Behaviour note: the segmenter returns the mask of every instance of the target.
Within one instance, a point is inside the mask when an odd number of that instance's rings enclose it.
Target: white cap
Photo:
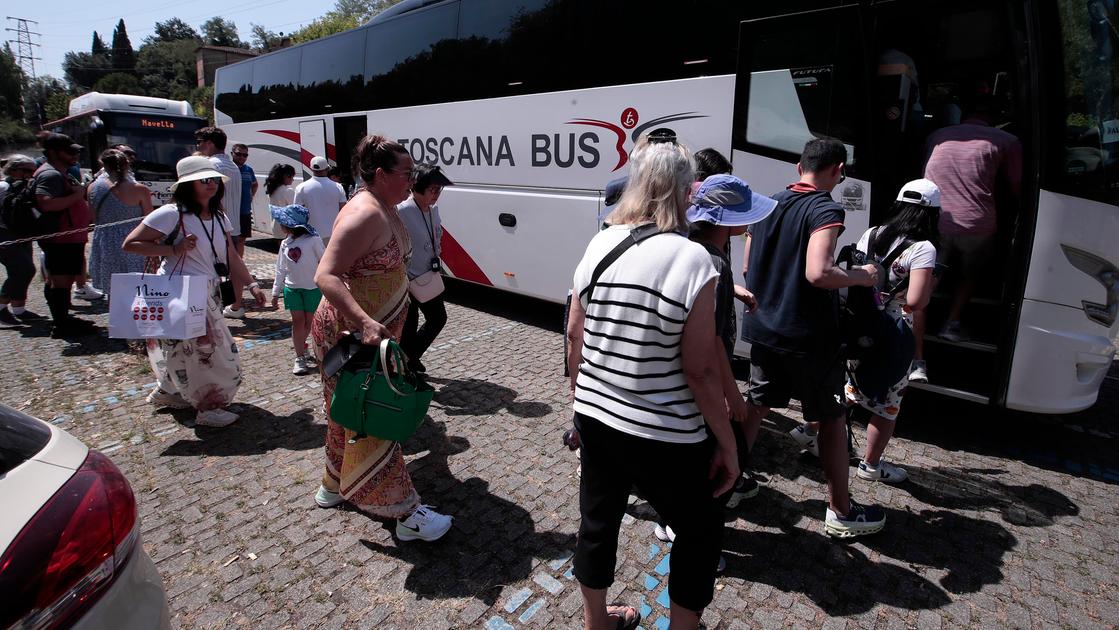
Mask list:
[[[324,171],[329,170],[330,166],[329,162],[326,157],[318,156],[314,156],[310,162],[310,167],[312,171]]]
[[[940,191],[936,184],[927,179],[918,179],[905,184],[900,190],[896,200],[900,202],[906,202],[928,207],[940,207]]]

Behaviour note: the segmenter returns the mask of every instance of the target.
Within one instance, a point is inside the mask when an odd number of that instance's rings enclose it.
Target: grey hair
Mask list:
[[[12,169],[22,167],[35,169],[37,166],[35,160],[27,155],[19,154],[13,154],[6,157],[5,160],[3,174],[5,175],[9,175]]]
[[[694,176],[694,172],[690,152],[684,145],[671,143],[649,143],[644,135],[631,154],[630,176],[624,192],[615,210],[605,219],[610,225],[635,225],[652,222],[656,223],[660,231],[684,231],[687,226],[686,212],[688,195]]]

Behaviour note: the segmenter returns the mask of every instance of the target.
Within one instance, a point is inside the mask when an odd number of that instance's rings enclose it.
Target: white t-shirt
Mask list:
[[[299,184],[295,190],[294,203],[302,205],[309,210],[309,221],[322,238],[329,238],[332,232],[333,225],[341,206],[345,204],[347,200],[341,186],[327,177],[320,177],[316,176]]]
[[[888,287],[892,287],[908,277],[912,270],[936,268],[937,251],[934,245],[929,241],[920,241],[912,244],[895,259],[889,271]],[[906,304],[906,290],[898,293],[886,307],[899,309]],[[865,231],[857,244],[857,248],[865,253],[869,244],[870,233],[875,227]],[[886,251],[887,255],[896,247],[902,243],[903,238],[898,237]]]
[[[205,222],[193,213],[185,212],[181,215],[183,224],[176,237],[174,244],[180,243],[189,233],[197,236],[197,246],[185,254],[185,259],[182,263],[182,272],[186,275],[197,275],[215,279],[219,278],[214,269],[214,252],[217,252],[217,260],[228,265],[226,234],[231,234],[231,224],[226,216],[215,216]],[[180,218],[177,205],[167,204],[153,211],[142,220],[143,224],[156,230],[166,236],[173,232]],[[164,275],[177,268],[183,256],[172,254],[164,259],[158,273]],[[211,249],[210,237],[213,241],[213,249]]]
[[[584,292],[598,263],[629,234],[630,226],[613,226],[594,236],[575,272],[573,286],[586,312],[582,358],[576,383],[574,410],[623,432],[643,438],[672,443],[698,443],[707,437],[705,422],[683,375],[681,346],[684,325],[700,290],[718,275],[705,248],[679,234],[654,235],[625,251],[600,277],[592,296]]]
[[[269,202],[271,205],[283,207],[293,204],[295,192],[293,187],[288,185],[282,185],[273,191],[273,192],[269,197]]]
[[[283,294],[283,288],[304,289],[317,289],[314,279],[318,264],[325,250],[322,239],[318,236],[303,235],[296,238],[289,236],[282,241],[275,268],[275,280],[272,293],[275,297]]]
[[[228,178],[224,183],[224,194],[222,198],[222,207],[226,214],[239,217],[241,201],[242,178],[240,168],[224,153],[220,153],[209,158],[217,171]],[[236,236],[240,235],[240,220],[232,222],[231,235]]]

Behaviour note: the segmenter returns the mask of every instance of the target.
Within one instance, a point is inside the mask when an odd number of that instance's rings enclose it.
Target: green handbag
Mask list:
[[[434,389],[415,373],[407,369],[403,351],[396,342],[385,338],[379,346],[379,362],[374,360],[372,366],[353,370],[344,368],[339,373],[329,412],[333,421],[357,433],[356,439],[369,435],[388,440],[403,442],[414,433],[423,420],[434,394]]]

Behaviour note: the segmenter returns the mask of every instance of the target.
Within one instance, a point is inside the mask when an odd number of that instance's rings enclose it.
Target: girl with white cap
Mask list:
[[[162,276],[173,272],[208,278],[210,288],[207,309],[207,333],[201,337],[187,340],[148,340],[149,356],[159,385],[147,398],[152,405],[197,409],[196,424],[206,426],[226,426],[237,420],[237,415],[227,410],[241,382],[241,367],[235,343],[222,315],[221,282],[227,278],[248,286],[258,304],[264,304],[265,297],[236,252],[230,234],[233,228],[221,207],[225,176],[216,171],[206,157],[190,156],[177,163],[178,180],[171,187],[174,203],[162,206],[146,216],[124,241],[124,251],[146,256],[163,256],[158,273]]]

